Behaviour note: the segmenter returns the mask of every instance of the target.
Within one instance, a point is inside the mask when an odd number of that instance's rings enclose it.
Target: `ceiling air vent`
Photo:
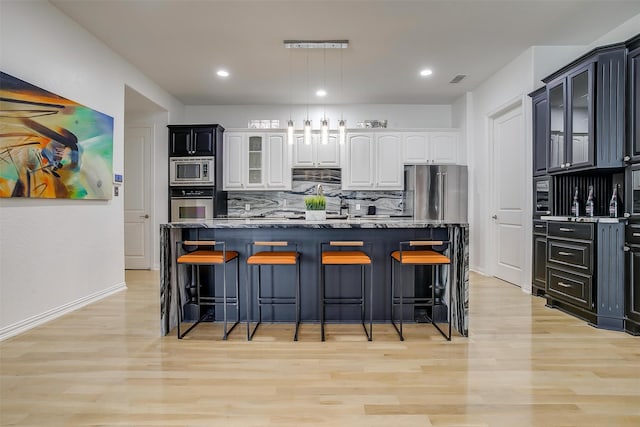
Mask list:
[[[460,74],[458,75],[457,75],[448,83],[452,84],[456,84],[463,80],[466,76],[467,75]]]

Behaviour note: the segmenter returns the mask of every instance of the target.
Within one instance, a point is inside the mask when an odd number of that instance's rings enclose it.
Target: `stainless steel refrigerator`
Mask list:
[[[415,219],[420,220],[429,220],[468,223],[468,174],[466,166],[450,165],[413,165],[405,167],[405,191],[406,203],[405,212],[412,212]]]

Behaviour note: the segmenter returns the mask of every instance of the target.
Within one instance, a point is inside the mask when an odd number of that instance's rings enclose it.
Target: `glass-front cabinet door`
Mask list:
[[[565,84],[563,80],[553,86],[550,86],[548,90],[549,111],[550,117],[549,122],[550,130],[549,134],[548,165],[548,172],[562,170],[565,168],[566,159],[565,135],[566,137],[565,108],[566,99],[565,92]]]
[[[264,135],[248,135],[248,142],[247,146],[248,150],[248,170],[247,187],[260,187],[264,185],[263,170],[263,165]]]
[[[594,122],[593,107],[594,103],[593,90],[594,63],[588,66],[580,69],[568,76],[569,107],[568,111],[570,135],[567,146],[568,146],[565,168],[575,168],[594,164]]]

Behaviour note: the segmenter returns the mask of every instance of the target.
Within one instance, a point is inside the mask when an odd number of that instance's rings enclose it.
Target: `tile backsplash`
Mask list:
[[[341,169],[292,169],[292,189],[288,191],[272,191],[228,192],[228,217],[282,216],[301,215],[305,210],[304,197],[315,194],[320,184],[327,201],[327,213],[339,213],[341,200],[348,204],[350,215],[365,215],[369,206],[375,206],[377,214],[386,215],[412,215],[406,212],[405,191],[341,191]],[[360,210],[355,209],[359,203]],[[244,209],[249,205],[249,210]]]

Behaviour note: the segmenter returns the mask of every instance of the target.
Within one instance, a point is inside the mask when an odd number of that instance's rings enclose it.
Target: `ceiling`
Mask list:
[[[327,0],[252,1],[182,0],[49,0],[58,8],[88,30],[167,91],[187,105],[280,104],[448,104],[486,79],[529,47],[535,45],[587,45],[640,12],[640,0],[431,0],[349,1]],[[349,39],[348,49],[285,49],[283,40]],[[324,98],[315,97],[315,91],[323,85],[329,94]],[[224,79],[217,77],[216,70],[225,68],[232,74]],[[460,84],[449,84],[458,73],[468,75]],[[426,78],[418,76],[422,68],[432,68],[433,74]]]

